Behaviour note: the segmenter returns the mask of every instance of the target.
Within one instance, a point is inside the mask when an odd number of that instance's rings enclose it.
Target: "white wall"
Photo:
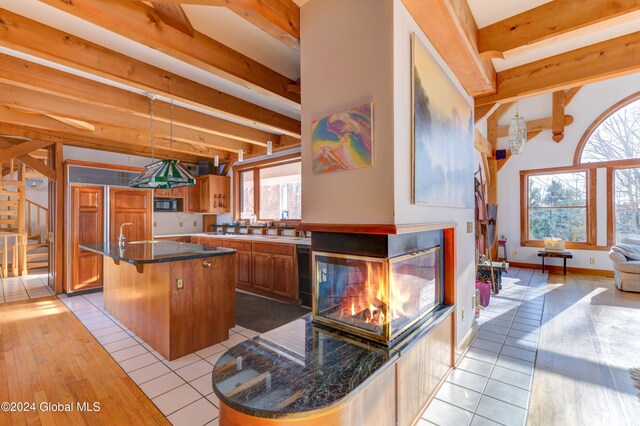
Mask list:
[[[640,73],[583,86],[566,109],[565,113],[574,116],[574,123],[565,128],[565,139],[559,143],[553,142],[551,130],[545,131],[526,144],[523,155],[512,156],[498,174],[498,199],[499,203],[498,222],[499,233],[507,236],[508,257],[510,261],[539,264],[537,254],[538,248],[520,246],[520,203],[519,172],[523,170],[567,166],[572,165],[577,144],[589,126],[607,109],[622,99],[640,90]],[[568,261],[568,266],[611,270],[612,266],[607,251],[580,250],[572,249],[574,258]],[[551,113],[551,93],[519,101],[520,114],[528,120],[549,117]],[[597,179],[597,192],[598,206],[597,219],[598,243],[606,244],[606,181],[603,172],[599,169]],[[514,109],[505,115],[499,124],[504,125],[509,124]],[[499,147],[506,148],[508,143],[505,137],[498,140]],[[549,263],[561,264],[561,260],[553,259]],[[590,264],[590,258],[595,259],[595,264]]]
[[[393,2],[386,0],[312,0],[301,7],[301,79],[305,82],[302,94],[302,180],[303,184],[302,217],[306,223],[383,224],[393,223],[393,119],[393,37],[392,26]],[[374,135],[373,139],[374,167],[314,175],[312,169],[311,121],[372,101],[374,105],[373,118]]]
[[[64,160],[75,160],[127,166],[138,167],[143,167],[150,163],[151,159],[149,158],[95,150],[69,146],[64,146]],[[159,235],[181,233],[202,232],[202,214],[174,213],[154,213],[154,235]],[[179,226],[182,220],[183,226]]]
[[[411,204],[411,145],[412,141],[411,130],[411,57],[410,38],[412,31],[427,48],[443,69],[447,70],[449,76],[472,106],[473,100],[467,94],[428,40],[400,0],[394,0],[394,115],[395,119],[394,136],[394,165],[395,223],[401,224],[452,221],[456,223],[456,266],[457,333],[458,343],[464,337],[474,322],[472,298],[475,292],[475,233],[467,233],[467,222],[475,222],[475,209],[445,208]],[[474,150],[474,171],[481,162],[480,154]],[[464,321],[462,317],[462,308],[465,312]]]

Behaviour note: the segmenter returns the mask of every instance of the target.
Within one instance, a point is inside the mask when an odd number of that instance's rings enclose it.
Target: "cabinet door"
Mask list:
[[[104,187],[94,187],[72,186],[71,193],[71,230],[70,234],[71,252],[70,261],[71,275],[68,291],[84,290],[102,286],[102,255],[97,254],[80,248],[80,244],[100,242],[104,240],[104,224],[103,220],[104,208]]]
[[[251,252],[247,252],[237,251],[237,267],[236,281],[238,285],[246,287],[251,287]]]
[[[148,190],[142,190],[118,188],[110,188],[109,198],[110,208],[110,241],[114,242],[118,239],[120,227],[123,223],[133,223],[133,226],[127,226],[122,229],[127,242],[145,240],[150,240],[152,237],[152,192]]]
[[[273,293],[281,296],[290,297],[294,297],[294,266],[293,257],[277,255],[272,255],[272,283]]]
[[[185,208],[187,212],[200,212],[200,207],[199,182],[200,181],[196,180],[196,184],[185,188],[185,204],[186,204]]]
[[[252,264],[253,286],[257,289],[265,291],[272,291],[272,267],[271,254],[253,253],[252,258]]]
[[[213,213],[212,209],[210,193],[210,181],[207,175],[202,177],[198,178],[198,186],[199,202],[199,206],[200,212],[209,213]]]

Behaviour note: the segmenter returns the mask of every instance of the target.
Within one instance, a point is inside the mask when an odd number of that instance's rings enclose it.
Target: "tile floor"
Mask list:
[[[172,361],[168,361],[125,326],[104,310],[102,293],[93,293],[88,295],[69,297],[61,294],[60,298],[92,334],[111,356],[150,399],[173,425],[218,425],[218,400],[213,391],[211,381],[211,372],[216,361],[227,349],[247,339],[257,336],[257,332],[240,327],[232,329],[228,340],[179,359]]]
[[[34,272],[27,276],[19,277],[14,277],[0,278],[0,303],[19,301],[44,297],[51,296],[52,292],[47,284],[47,276],[46,272],[42,273]]]
[[[480,329],[471,346],[457,367],[450,374],[431,403],[423,413],[419,425],[435,424],[440,426],[453,425],[522,425],[526,423],[538,344],[538,338],[546,290],[547,274],[532,270],[512,268],[503,279],[503,288],[499,295],[492,295],[490,305],[482,311],[479,320]]]

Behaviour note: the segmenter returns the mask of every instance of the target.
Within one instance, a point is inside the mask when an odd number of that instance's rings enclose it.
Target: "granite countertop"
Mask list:
[[[453,311],[453,306],[445,306],[438,309],[418,328],[410,333],[394,347],[389,348],[314,324],[310,314],[283,326],[237,345],[227,351],[219,358],[212,373],[213,389],[220,400],[234,410],[256,417],[267,418],[303,418],[340,406],[357,394],[357,390],[367,385],[372,379],[398,359],[404,350],[429,332]]]
[[[243,241],[252,241],[287,244],[306,245],[311,245],[311,239],[307,238],[288,236],[262,235],[234,234],[204,233],[188,233],[184,234],[176,234],[156,235],[155,238],[163,238],[187,236],[210,237]]]
[[[149,242],[135,243],[126,243],[124,248],[120,248],[117,243],[107,242],[102,242],[80,245],[81,248],[118,260],[134,264],[141,264],[170,262],[225,255],[234,254],[237,250],[226,248],[205,246],[198,244],[181,243],[168,241],[160,241],[153,243]]]

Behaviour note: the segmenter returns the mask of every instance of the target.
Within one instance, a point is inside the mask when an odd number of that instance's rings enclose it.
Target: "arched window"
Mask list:
[[[574,164],[579,164],[621,160],[640,159],[640,92],[639,92],[622,100],[607,110],[588,128],[577,147],[574,159]]]

